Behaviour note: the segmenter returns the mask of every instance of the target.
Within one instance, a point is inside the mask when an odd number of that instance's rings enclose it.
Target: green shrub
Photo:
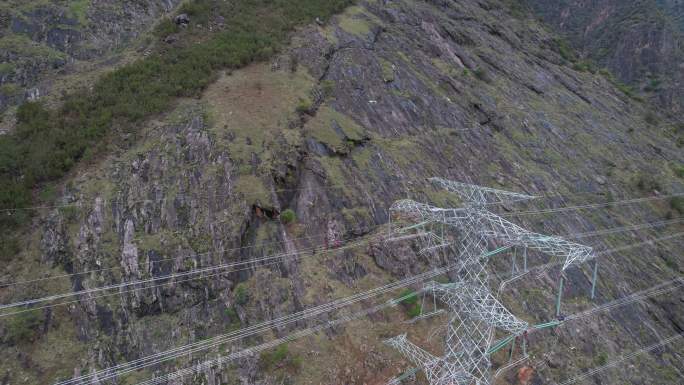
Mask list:
[[[669,202],[671,208],[676,211],[680,214],[684,214],[684,197],[680,196],[677,196],[670,199]]]
[[[291,209],[285,209],[280,215],[280,219],[283,224],[287,224],[292,223],[296,220],[296,216],[295,212]]]
[[[208,0],[195,0],[197,1],[188,2],[182,5],[178,13],[182,14],[184,13],[188,15],[190,19],[190,24],[204,24],[209,21],[209,19],[212,14],[212,1]]]
[[[414,304],[414,305],[408,308],[407,311],[407,315],[412,318],[418,317],[421,313],[422,309],[421,305],[417,304]]]
[[[659,120],[658,116],[652,111],[649,111],[645,114],[644,119],[648,125],[654,125],[658,124]]]
[[[400,302],[403,306],[406,313],[409,317],[414,318],[420,315],[422,310],[421,306],[418,302],[418,294],[414,291],[410,289],[406,289],[401,293],[400,298],[404,298]]]
[[[655,92],[659,90],[661,84],[661,80],[657,79],[651,79],[647,85],[645,86],[644,91],[649,92]]]
[[[608,356],[607,353],[603,352],[602,352],[596,356],[594,360],[596,365],[601,366],[606,364],[608,360]]]
[[[173,34],[179,32],[179,28],[172,18],[165,18],[160,21],[156,27],[154,32],[158,37],[163,38]]]
[[[8,262],[12,260],[14,256],[20,252],[20,246],[17,238],[7,235],[2,235],[0,238],[0,262]]]
[[[296,110],[298,113],[303,114],[310,112],[310,111],[312,107],[312,102],[307,98],[301,98],[298,103]]]
[[[6,342],[13,344],[17,344],[30,342],[36,339],[39,333],[39,329],[43,321],[42,313],[35,311],[28,311],[12,316],[10,316],[7,321],[7,332],[5,338]]]
[[[225,308],[225,313],[229,320],[229,329],[231,330],[235,330],[239,329],[241,325],[241,321],[239,317],[238,313],[235,307]]]
[[[288,355],[288,348],[287,344],[281,344],[271,351],[265,351],[261,353],[260,358],[261,363],[263,367],[268,368],[272,368],[284,362]]]
[[[248,295],[247,290],[243,284],[238,284],[234,292],[235,300],[236,304],[240,305],[244,305],[248,302],[249,298]]]
[[[656,177],[650,174],[639,174],[636,179],[636,187],[640,190],[646,192],[650,192],[656,190],[660,190],[661,186]]]

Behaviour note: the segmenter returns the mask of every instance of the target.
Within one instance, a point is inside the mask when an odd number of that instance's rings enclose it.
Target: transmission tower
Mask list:
[[[390,207],[390,239],[417,237],[422,241],[420,253],[438,253],[450,264],[455,266],[450,277],[453,283],[443,284],[432,282],[427,287],[447,308],[448,322],[443,355],[439,358],[409,341],[404,333],[385,342],[398,350],[412,362],[423,370],[431,385],[490,385],[490,350],[496,329],[518,336],[529,330],[529,325],[506,309],[491,292],[488,286],[487,258],[483,258],[490,243],[512,247],[521,247],[540,251],[563,260],[563,270],[574,264],[579,264],[595,256],[592,248],[557,237],[531,232],[487,210],[490,205],[533,199],[532,196],[461,183],[439,178],[429,179],[435,186],[456,194],[462,202],[462,208],[441,208],[410,200],[400,200]],[[400,222],[393,222],[392,218],[399,218]]]

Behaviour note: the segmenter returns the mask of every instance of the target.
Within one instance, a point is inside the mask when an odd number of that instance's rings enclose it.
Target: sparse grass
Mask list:
[[[335,84],[336,83],[332,80],[325,80],[321,81],[320,86],[324,96],[327,98],[332,96],[334,92]]]
[[[678,178],[684,178],[684,164],[679,163],[681,164],[676,164],[672,165],[672,169],[675,174]]]
[[[659,120],[658,116],[652,111],[648,111],[644,116],[644,120],[645,120],[647,124],[654,126],[658,124]]]
[[[554,45],[554,50],[559,53],[562,58],[567,61],[573,62],[577,59],[573,49],[570,46],[566,40],[559,38],[554,40],[555,47]]]
[[[650,174],[640,173],[642,174],[637,175],[635,179],[635,184],[637,188],[641,191],[647,192],[651,192],[656,190],[660,190],[661,188],[660,184],[655,176]]]
[[[384,60],[381,60],[380,63],[383,80],[384,82],[389,83],[393,81],[394,81],[395,77],[394,72],[394,65],[388,61]]]
[[[180,30],[179,26],[176,24],[172,18],[163,18],[157,25],[154,31],[155,35],[161,38],[164,38],[175,33],[179,32]]]
[[[473,71],[474,75],[480,80],[482,81],[489,82],[489,78],[486,71],[481,67],[479,67]]]
[[[272,370],[278,368],[287,367],[295,372],[301,370],[302,358],[289,352],[288,344],[281,344],[271,351],[265,351],[260,354],[260,363],[263,368]]]
[[[591,61],[587,60],[582,60],[573,64],[572,68],[577,71],[595,73],[597,72],[596,66]]]

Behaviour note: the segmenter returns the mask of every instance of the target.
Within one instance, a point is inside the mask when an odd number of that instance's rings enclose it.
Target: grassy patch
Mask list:
[[[344,31],[354,35],[363,37],[368,35],[371,31],[371,25],[367,18],[371,16],[366,15],[361,7],[356,6],[350,8],[340,16],[339,25]]]
[[[559,38],[556,39],[554,39],[554,50],[559,53],[562,58],[567,61],[573,62],[577,59],[573,49],[570,46],[566,40]]]
[[[320,142],[324,143],[330,148],[337,152],[343,153],[347,153],[353,145],[353,143],[364,139],[364,129],[353,121],[352,119],[326,106],[322,106],[317,112],[316,116],[307,123],[306,128],[306,132]]]
[[[88,24],[87,13],[88,8],[90,5],[90,0],[73,0],[69,2],[69,10],[72,15],[78,20],[81,26],[85,26]]]
[[[265,351],[260,354],[260,361],[261,365],[264,369],[271,370],[281,368],[287,368],[296,372],[301,369],[302,362],[302,358],[290,352],[287,344],[281,344],[271,351]]]
[[[38,329],[43,322],[42,313],[33,311],[22,313],[8,318],[6,335],[5,337],[5,341],[11,344],[17,344],[30,342],[36,339],[38,334]]]
[[[383,81],[387,83],[394,81],[395,77],[394,73],[395,69],[393,64],[388,61],[381,59],[380,62]]]

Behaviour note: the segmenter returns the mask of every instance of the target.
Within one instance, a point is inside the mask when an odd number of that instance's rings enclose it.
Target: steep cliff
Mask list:
[[[171,109],[144,121],[135,137],[117,132],[101,158],[76,168],[56,187],[54,204],[38,210],[31,225],[21,230],[19,253],[4,256],[0,282],[33,281],[0,288],[2,303],[156,277],[276,254],[302,252],[302,256],[246,268],[221,270],[190,279],[179,278],[79,297],[75,302],[2,318],[0,322],[0,384],[51,383],[249,326],[411,276],[444,263],[416,254],[415,244],[384,244],[389,205],[396,199],[410,197],[438,204],[457,204],[453,198],[428,186],[427,177],[437,176],[541,196],[540,200],[499,209],[514,221],[536,231],[570,237],[589,232],[580,241],[602,251],[681,232],[682,200],[666,196],[684,191],[683,155],[673,123],[663,118],[656,124],[649,119],[650,106],[627,96],[602,74],[573,69],[557,50],[558,37],[505,0],[430,0],[362,1],[328,21],[309,25],[294,33],[287,47],[267,61],[223,72],[195,98],[177,98]],[[415,311],[407,306],[399,306],[288,344],[281,348],[216,367],[174,383],[231,384],[381,384],[411,366],[382,340],[407,331],[412,340],[439,354],[444,315],[406,324]],[[528,347],[534,359],[499,376],[497,383],[557,384],[683,330],[682,291],[677,291],[586,317],[533,336]],[[683,240],[676,238],[602,256],[596,300],[586,298],[592,272],[588,266],[568,271],[563,313],[573,314],[683,275]],[[672,344],[595,375],[595,384],[675,384],[683,376],[682,344]],[[509,287],[501,300],[530,324],[555,319],[554,300],[559,273],[555,267]],[[314,323],[301,322],[129,374],[120,383],[132,383],[284,335]],[[510,256],[500,256],[492,262],[493,286],[510,274]],[[357,311],[401,294],[394,292],[353,306]],[[598,205],[556,213],[530,211],[588,204]],[[610,233],[603,230],[644,223],[662,225]],[[548,262],[541,254],[529,254],[530,266]],[[507,363],[507,353],[494,356],[495,369]],[[657,198],[626,204],[621,200],[646,196]],[[277,216],[289,209],[295,213],[288,220]],[[414,383],[427,383],[420,373]]]
[[[644,1],[567,1],[523,0],[553,28],[566,38],[577,51],[581,59],[590,59],[614,73],[618,80],[634,88],[638,93],[652,100],[655,106],[676,116],[680,115],[684,101],[684,49],[682,45],[684,29],[684,9],[681,1],[656,0]]]

